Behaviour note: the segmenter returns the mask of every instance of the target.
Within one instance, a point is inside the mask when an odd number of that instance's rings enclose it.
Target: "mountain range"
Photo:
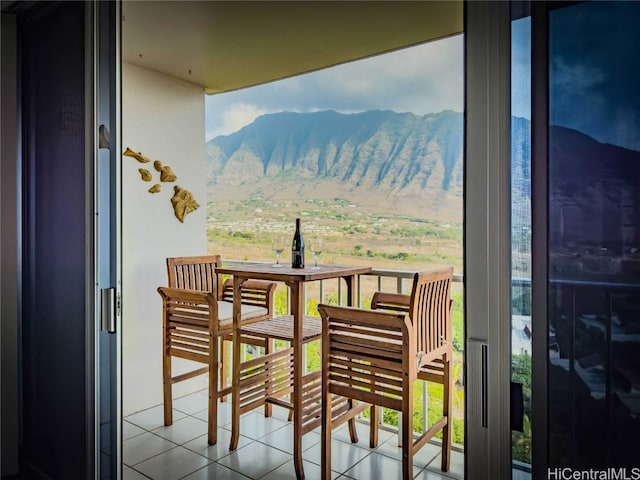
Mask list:
[[[215,199],[248,198],[257,193],[263,196],[288,195],[292,198],[346,197],[368,209],[385,208],[393,209],[414,207],[433,218],[440,212],[440,218],[462,221],[463,161],[463,113],[449,111],[422,115],[375,110],[350,114],[327,111],[308,113],[284,112],[260,116],[251,124],[230,135],[216,137],[207,143],[209,195]],[[631,244],[640,241],[640,229],[629,226],[640,223],[636,202],[640,204],[637,181],[640,176],[640,152],[600,142],[578,131],[558,126],[551,126],[549,131],[550,167],[550,225],[561,225],[557,230],[550,228],[551,242],[558,246],[577,241],[595,242],[601,237],[613,244],[619,243],[623,235]],[[515,229],[530,225],[531,168],[530,121],[523,118],[511,117],[512,223]],[[634,205],[623,214],[620,204]]]
[[[268,177],[273,182],[295,178],[302,181],[311,179],[315,182],[338,184],[348,189],[355,195],[375,190],[391,197],[462,195],[463,116],[459,112],[447,111],[420,116],[409,113],[376,110],[350,114],[327,111],[308,113],[284,112],[259,116],[253,123],[230,135],[216,137],[207,143],[207,152],[210,184],[220,189],[246,187]]]

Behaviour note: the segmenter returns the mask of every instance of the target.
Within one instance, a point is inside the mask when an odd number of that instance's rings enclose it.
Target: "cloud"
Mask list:
[[[208,130],[206,136],[208,141],[213,138],[220,135],[227,135],[237,131],[245,126],[250,124],[258,117],[269,112],[258,107],[257,105],[239,102],[231,105],[221,114],[222,121],[213,130]]]
[[[605,76],[602,68],[593,64],[587,60],[579,59],[572,63],[559,54],[553,60],[553,65],[552,69],[553,75],[551,79],[553,83],[553,87],[565,90],[569,93],[576,95],[584,94],[587,90],[600,85],[604,82]]]
[[[347,113],[378,109],[386,109],[402,112],[411,112],[419,115],[446,110],[462,111],[464,97],[463,58],[463,37],[460,35],[436,41],[282,80],[238,91],[208,96],[206,100],[206,120],[207,138],[237,130],[260,114],[281,111],[308,112],[331,109]]]
[[[310,88],[319,109],[323,104],[328,108],[356,110],[387,109],[398,111],[410,111],[417,114],[424,114],[445,109],[462,110],[463,98],[463,43],[461,36],[428,43],[334,67],[298,78]]]

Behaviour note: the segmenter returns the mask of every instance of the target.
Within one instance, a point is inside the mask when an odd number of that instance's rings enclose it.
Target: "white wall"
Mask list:
[[[143,165],[132,157],[122,156],[123,284],[123,414],[126,415],[162,403],[162,352],[161,335],[162,329],[161,300],[156,288],[167,285],[166,258],[172,256],[201,255],[206,253],[206,206],[204,93],[201,87],[125,62],[123,66],[122,88],[123,96],[122,124],[123,152],[127,147],[148,157],[153,161]],[[178,185],[192,192],[200,207],[181,222],[174,216],[171,200],[174,185]],[[206,377],[200,377],[174,386],[174,398],[206,386]],[[159,173],[152,167],[155,159],[170,167],[178,177],[174,183],[159,183]],[[146,168],[153,176],[153,182],[142,182],[138,168]],[[174,375],[193,365],[174,360]],[[147,191],[156,182],[163,188],[159,193],[152,194]]]
[[[17,118],[16,25],[14,16],[2,14],[1,23],[2,40],[1,117],[0,207],[0,253],[0,293],[1,387],[2,395],[0,421],[1,429],[0,476],[18,474],[18,344],[17,323],[18,279],[17,194]]]

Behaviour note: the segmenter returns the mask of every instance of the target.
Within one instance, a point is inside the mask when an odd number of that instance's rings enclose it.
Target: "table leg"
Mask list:
[[[357,301],[356,290],[356,276],[345,276],[344,279],[346,283],[347,289],[347,306],[355,306]],[[348,426],[350,437],[351,443],[357,443],[358,439],[355,420],[355,417],[348,420]],[[349,411],[354,407],[353,399],[348,399]]]
[[[293,366],[293,455],[296,477],[300,480],[305,478],[303,465],[302,450],[302,400],[303,376],[304,368],[302,364],[302,321],[304,313],[304,301],[301,282],[292,282],[289,285],[291,293],[291,312],[294,318],[294,326],[293,355],[294,355]]]
[[[347,306],[357,306],[356,285],[356,276],[345,276],[344,279],[346,284],[347,290]]]
[[[233,370],[232,381],[231,399],[232,407],[232,429],[229,450],[235,450],[238,446],[240,426],[239,416],[239,399],[240,363],[241,341],[238,333],[241,316],[241,286],[244,280],[234,274],[233,281],[234,286],[233,303],[233,324],[232,347],[233,351],[232,372]]]

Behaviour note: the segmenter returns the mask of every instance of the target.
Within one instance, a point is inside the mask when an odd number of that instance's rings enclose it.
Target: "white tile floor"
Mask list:
[[[124,457],[124,480],[148,479],[163,480],[185,479],[190,480],[214,479],[219,480],[282,480],[295,479],[292,455],[292,426],[287,420],[287,411],[275,406],[272,418],[265,418],[261,409],[245,414],[241,420],[241,434],[238,449],[232,452],[228,450],[230,434],[230,404],[220,403],[219,412],[218,443],[212,447],[207,444],[207,392],[197,392],[174,401],[174,424],[168,428],[163,425],[163,410],[161,405],[126,417],[123,425]],[[363,425],[358,429],[360,441],[352,445],[345,425],[333,433],[332,466],[334,479],[351,480],[401,480],[400,450],[397,446],[397,436],[381,429],[379,445],[375,450],[368,447],[368,427]],[[440,472],[440,448],[427,444],[414,458],[414,480],[447,480],[463,478],[463,454],[453,451],[450,472]],[[306,479],[313,480],[320,479],[320,430],[307,433],[303,438],[303,453]]]

